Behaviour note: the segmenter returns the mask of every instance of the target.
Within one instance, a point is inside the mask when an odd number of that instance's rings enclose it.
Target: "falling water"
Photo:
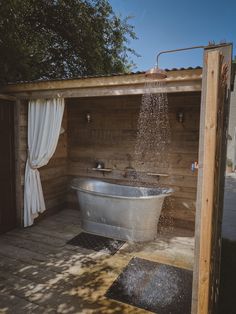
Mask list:
[[[135,148],[135,156],[136,162],[141,163],[145,160],[149,160],[154,158],[157,165],[159,169],[168,168],[168,151],[170,140],[170,128],[168,110],[168,103],[167,94],[162,92],[155,94],[153,93],[153,89],[157,89],[164,87],[164,83],[160,81],[158,82],[147,82],[145,86],[145,91],[142,97],[142,101],[140,111],[138,122],[138,130],[136,143]]]
[[[154,82],[156,81],[152,81],[145,84],[145,91],[142,97],[141,106],[138,121],[138,129],[135,150],[135,162],[139,169],[146,168],[145,163],[150,161],[154,164],[156,169],[155,172],[161,173],[169,171],[169,145],[171,140],[171,136],[169,119],[167,94],[163,92],[153,94],[153,90],[162,89],[166,86],[163,81]],[[166,228],[173,228],[173,220],[171,216],[171,211],[173,210],[172,199],[166,199],[163,208],[168,207],[169,214],[165,215],[163,210],[159,222],[159,231],[161,232],[163,226]],[[158,178],[155,184],[160,187],[162,186],[160,177]],[[141,174],[137,179],[144,181]]]

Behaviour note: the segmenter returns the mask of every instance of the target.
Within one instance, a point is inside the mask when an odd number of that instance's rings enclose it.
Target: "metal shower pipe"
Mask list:
[[[203,49],[207,47],[209,48],[214,47],[217,45],[206,46],[200,45],[202,46],[195,46],[183,48],[181,48],[170,50],[164,50],[158,53],[156,57],[156,66],[158,69],[158,64],[160,55],[167,53],[177,52],[182,51],[188,50],[199,49]]]

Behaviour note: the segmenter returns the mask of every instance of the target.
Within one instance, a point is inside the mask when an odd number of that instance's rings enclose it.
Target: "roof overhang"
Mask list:
[[[40,81],[13,84],[9,84],[0,90],[1,93],[15,96],[19,99],[45,98],[58,97],[70,98],[77,97],[90,97],[109,96],[134,95],[143,94],[145,90],[145,84],[154,80],[147,79],[144,73],[139,74],[115,75],[114,76],[71,79]],[[168,77],[162,81],[165,84],[158,85],[152,88],[151,92],[156,93],[161,92],[165,92],[169,93],[201,91],[202,75],[202,69],[192,69],[168,71]]]

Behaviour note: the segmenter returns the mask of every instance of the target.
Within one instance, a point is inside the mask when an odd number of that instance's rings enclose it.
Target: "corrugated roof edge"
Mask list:
[[[97,78],[102,77],[122,76],[125,75],[133,75],[144,74],[147,72],[145,71],[135,71],[137,72],[121,73],[115,73],[99,75],[91,75],[76,77],[67,78],[49,79],[41,79],[29,81],[22,81],[10,82],[6,85],[25,83],[32,83],[52,81],[72,80],[81,79]],[[202,69],[202,67],[201,66],[198,66],[194,67],[190,67],[186,68],[182,67],[183,68],[179,68],[163,69],[167,72],[172,71],[176,71],[193,70]]]

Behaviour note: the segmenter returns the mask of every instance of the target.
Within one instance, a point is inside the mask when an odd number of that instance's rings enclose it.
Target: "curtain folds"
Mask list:
[[[39,168],[47,164],[54,153],[58,142],[64,109],[64,98],[57,98],[55,99],[42,99],[32,100],[29,102],[28,117],[28,157],[26,165],[25,174],[24,201],[24,226],[26,227],[32,225],[35,218],[46,209],[43,194],[40,177]]]

